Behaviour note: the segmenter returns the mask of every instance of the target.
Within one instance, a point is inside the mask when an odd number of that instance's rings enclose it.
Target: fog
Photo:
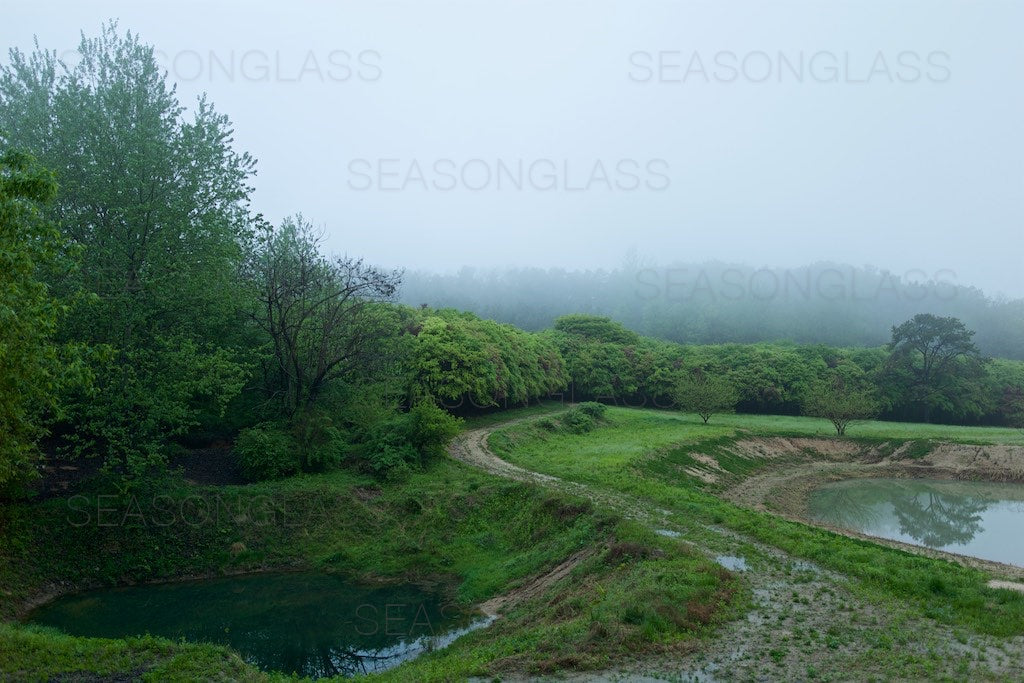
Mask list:
[[[586,269],[619,267],[627,253],[660,265],[713,261],[788,268],[822,261],[879,267],[906,276],[980,287],[992,295],[1024,296],[1024,191],[1024,46],[1019,39],[1024,7],[1018,3],[791,3],[769,7],[757,2],[415,2],[249,3],[39,2],[8,6],[0,32],[3,45],[31,50],[33,38],[72,61],[80,30],[94,36],[109,17],[154,45],[186,103],[203,91],[235,124],[237,145],[260,159],[254,207],[273,222],[299,210],[324,228],[329,248],[385,265],[436,272],[514,266]]]

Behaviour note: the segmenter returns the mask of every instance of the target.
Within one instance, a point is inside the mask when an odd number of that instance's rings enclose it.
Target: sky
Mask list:
[[[1024,2],[1002,2],[805,2],[503,1],[370,0],[355,2],[36,2],[5,7],[0,46],[31,49],[33,38],[73,62],[80,32],[95,36],[108,18],[151,43],[186,105],[203,93],[234,122],[236,145],[259,159],[253,207],[274,222],[298,212],[323,229],[327,248],[385,266],[446,272],[467,265],[483,268],[514,266],[613,268],[632,252],[657,264],[714,260],[784,268],[824,260],[884,268],[917,279],[932,277],[980,287],[992,295],[1024,296]]]

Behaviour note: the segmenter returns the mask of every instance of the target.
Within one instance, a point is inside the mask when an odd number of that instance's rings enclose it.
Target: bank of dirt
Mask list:
[[[813,520],[809,515],[808,504],[812,492],[826,484],[856,478],[910,478],[1011,483],[1024,483],[1024,447],[1008,445],[971,445],[947,443],[931,444],[928,454],[914,458],[907,456],[917,442],[865,446],[851,440],[829,439],[802,439],[797,452],[789,439],[765,438],[736,442],[735,452],[747,454],[751,457],[763,457],[764,461],[754,474],[727,487],[720,495],[734,503],[747,507],[770,512],[788,519],[818,526],[849,537],[867,539],[880,544],[932,557],[946,559],[990,572],[1000,577],[1016,580],[1024,579],[1024,568],[870,536]]]

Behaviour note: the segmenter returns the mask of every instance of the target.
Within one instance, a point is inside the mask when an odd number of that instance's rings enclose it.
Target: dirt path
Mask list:
[[[499,476],[536,484],[580,496],[646,524],[658,532],[690,544],[742,575],[752,595],[752,606],[745,616],[721,626],[696,654],[680,658],[660,658],[617,664],[615,670],[564,677],[560,680],[674,680],[683,681],[862,680],[872,675],[887,678],[921,678],[920,659],[928,658],[929,677],[956,680],[1024,680],[1024,638],[1004,640],[962,632],[912,614],[898,605],[879,605],[865,600],[852,586],[849,578],[793,557],[719,526],[701,525],[632,497],[531,471],[500,459],[489,448],[488,439],[493,431],[525,420],[517,420],[465,432],[454,440],[449,449],[451,457]],[[553,571],[524,586],[528,595],[541,593],[576,566],[570,557]]]

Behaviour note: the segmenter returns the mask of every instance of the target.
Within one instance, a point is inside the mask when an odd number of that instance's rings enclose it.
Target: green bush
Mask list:
[[[550,418],[542,418],[535,423],[540,428],[546,431],[553,432],[559,430],[559,425],[554,419]]]
[[[300,463],[303,470],[311,472],[323,471],[338,465],[349,446],[342,432],[334,426],[333,420],[322,412],[311,412],[296,417],[293,421],[292,433],[299,448]]]
[[[409,441],[418,451],[422,459],[426,460],[435,457],[440,457],[444,455],[448,444],[458,433],[462,425],[462,421],[436,405],[433,400],[424,399],[415,403],[407,415],[409,425],[408,437]]]
[[[278,424],[265,422],[241,431],[234,445],[234,451],[238,459],[243,474],[249,481],[258,481],[283,478],[299,472],[301,461],[300,448],[292,434]]]
[[[398,414],[393,418],[379,422],[371,431],[370,437],[363,449],[365,466],[374,473],[383,475],[421,465],[433,458],[442,456],[448,443],[459,431],[462,422],[437,406],[433,401],[425,399],[415,403],[408,413]]]
[[[592,418],[596,421],[602,420],[607,410],[607,406],[601,403],[591,401],[580,403],[577,407],[579,410]]]
[[[562,421],[564,428],[573,433],[580,434],[591,431],[596,425],[595,419],[578,407],[573,407],[563,416]]]

